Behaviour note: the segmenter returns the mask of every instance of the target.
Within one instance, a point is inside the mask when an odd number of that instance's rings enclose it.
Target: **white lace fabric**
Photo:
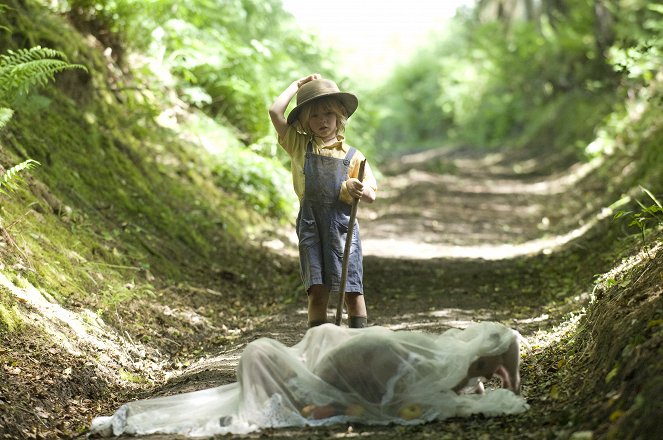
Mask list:
[[[468,394],[456,392],[465,385],[474,385],[477,381],[467,375],[474,362],[483,357],[499,357],[517,343],[518,333],[498,323],[483,322],[474,324],[463,330],[453,329],[437,335],[420,332],[394,331],[378,326],[361,329],[349,329],[328,324],[310,329],[299,344],[289,347],[273,339],[262,338],[250,343],[241,356],[237,371],[238,382],[210,389],[166,397],[130,402],[119,408],[113,416],[94,418],[90,434],[101,436],[128,434],[141,435],[160,433],[177,434],[195,437],[229,433],[243,434],[264,428],[328,424],[357,421],[367,424],[410,424],[480,413],[489,416],[520,413],[529,409],[525,399],[508,389],[488,390],[483,394]]]

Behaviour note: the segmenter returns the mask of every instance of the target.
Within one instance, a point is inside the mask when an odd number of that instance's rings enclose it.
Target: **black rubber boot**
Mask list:
[[[353,317],[349,317],[349,327],[352,328],[365,328],[367,325],[367,317],[363,316],[357,316]]]
[[[329,322],[326,320],[318,320],[314,321],[309,321],[308,324],[309,328],[315,327],[326,323]]]

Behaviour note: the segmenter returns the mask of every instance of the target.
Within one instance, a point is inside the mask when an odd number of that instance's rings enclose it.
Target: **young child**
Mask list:
[[[370,166],[366,164],[363,182],[358,180],[359,168],[364,155],[347,144],[342,134],[348,117],[352,115],[358,106],[358,100],[355,95],[341,91],[333,81],[321,78],[320,74],[313,74],[293,82],[275,101],[269,111],[271,120],[278,134],[279,143],[290,156],[294,190],[300,200],[300,209],[296,224],[298,238],[302,280],[308,295],[308,323],[310,328],[327,322],[327,309],[330,292],[339,292],[343,256],[353,198],[372,203],[376,197],[377,185]],[[358,225],[354,226],[345,293],[350,327],[359,328],[366,326],[367,314],[363,293],[363,281],[362,253]],[[296,106],[285,119],[286,108],[296,94]]]

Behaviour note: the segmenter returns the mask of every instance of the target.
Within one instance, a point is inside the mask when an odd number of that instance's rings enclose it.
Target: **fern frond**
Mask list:
[[[56,50],[37,46],[29,49],[22,49],[15,51],[9,51],[4,55],[0,55],[0,100],[11,101],[19,94],[26,93],[32,85],[45,85],[48,81],[53,79],[55,74],[65,70],[78,68],[88,71],[83,65],[69,63],[65,54]]]
[[[39,46],[36,46],[28,49],[8,50],[6,54],[0,56],[0,70],[4,67],[9,67],[41,59],[58,59],[67,61],[67,58],[65,54],[56,50]]]
[[[54,78],[54,74],[71,67],[68,63],[58,60],[35,60],[12,66],[3,70],[0,67],[0,97],[6,99],[13,95],[27,92],[30,86],[35,85],[46,85],[48,81]]]
[[[0,14],[2,14],[6,11],[5,10],[9,9],[8,5],[0,4]],[[7,31],[5,32],[11,33],[11,29],[9,27],[0,25],[0,30]]]
[[[6,188],[10,192],[15,191],[18,187],[18,183],[22,181],[21,177],[19,173],[35,168],[41,164],[33,159],[29,159],[10,168],[1,175],[0,176],[0,193],[7,195],[9,193],[2,188]]]
[[[0,129],[2,129],[9,121],[12,118],[13,114],[13,110],[9,108],[4,107],[0,107]]]

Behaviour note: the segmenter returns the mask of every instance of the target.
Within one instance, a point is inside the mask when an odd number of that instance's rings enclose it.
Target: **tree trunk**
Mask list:
[[[614,18],[610,10],[605,4],[605,0],[595,0],[594,4],[595,26],[595,42],[597,50],[597,54],[604,60],[606,57],[606,51],[611,46],[614,41]]]

